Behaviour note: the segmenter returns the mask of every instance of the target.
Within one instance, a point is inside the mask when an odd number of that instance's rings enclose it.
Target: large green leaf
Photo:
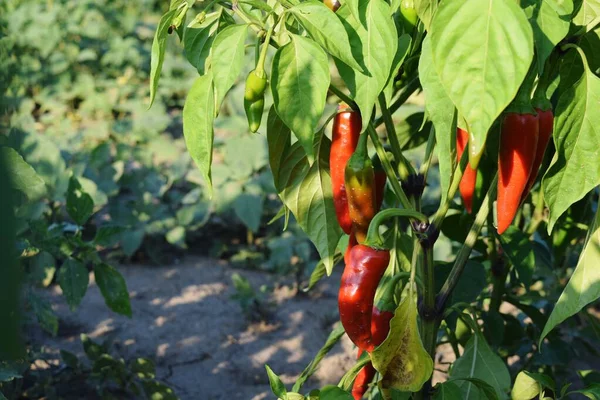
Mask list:
[[[511,385],[510,375],[508,369],[500,357],[491,350],[485,339],[480,333],[476,332],[467,343],[463,354],[454,364],[450,374],[451,379],[461,379],[456,381],[462,392],[465,400],[479,399],[479,390],[476,384],[468,380],[463,380],[473,378],[478,379],[491,385],[495,390],[499,399],[506,399]]]
[[[544,198],[550,210],[547,232],[551,232],[558,218],[574,203],[579,200],[600,183],[600,167],[598,151],[600,147],[600,114],[597,109],[600,102],[600,79],[591,72],[584,59],[585,68],[582,77],[572,86],[568,88],[560,96],[555,112],[554,135],[554,143],[556,147],[556,153],[542,183],[544,194]]]
[[[456,145],[455,146],[456,134],[456,130],[455,107],[446,92],[441,82],[432,60],[431,40],[427,36],[423,43],[421,56],[419,60],[419,76],[425,95],[426,101],[425,105],[427,112],[433,123],[435,128],[436,142],[436,149],[439,162],[441,194],[441,204],[445,202],[457,162]]]
[[[587,31],[592,27],[591,25],[599,23],[598,22],[597,18],[600,17],[600,0],[581,0],[581,6],[577,13],[573,18],[573,24],[585,27]]]
[[[150,103],[149,107],[151,107],[154,101],[159,81],[165,54],[166,44],[169,33],[169,28],[171,25],[173,20],[178,13],[178,9],[172,9],[162,16],[157,27],[152,45],[151,58],[150,87]]]
[[[511,400],[529,400],[535,397],[541,392],[542,388],[540,384],[532,377],[528,375],[526,371],[521,371],[517,376],[513,387],[511,391]]]
[[[77,178],[73,177],[69,180],[69,185],[67,193],[66,206],[67,211],[73,220],[79,225],[84,225],[92,214],[93,213],[94,203],[91,196],[83,190],[83,189]]]
[[[8,176],[12,187],[21,192],[30,200],[40,199],[46,192],[46,188],[44,180],[38,176],[35,170],[14,149],[7,147],[0,147],[0,159],[2,159],[7,169]]]
[[[273,60],[271,85],[275,107],[279,116],[283,121],[294,133],[303,147],[311,163],[314,159],[314,134],[324,109],[327,92],[330,82],[329,66],[326,53],[312,40],[296,35],[291,35],[292,40],[278,50]]]
[[[392,388],[402,391],[416,392],[420,390],[422,386],[430,377],[433,371],[433,361],[423,346],[417,323],[417,310],[416,299],[408,294],[396,308],[394,316],[390,322],[390,333],[384,342],[373,351],[371,355],[373,365],[382,376],[382,385],[386,388]]]
[[[591,302],[600,298],[600,268],[598,268],[598,263],[600,259],[600,208],[598,208],[594,221],[590,228],[587,242],[581,254],[575,270],[554,308],[544,328],[539,342],[541,343],[545,336],[556,326],[571,316],[577,313],[584,307]]]
[[[118,270],[108,264],[102,263],[94,266],[94,273],[96,284],[98,285],[108,307],[113,311],[131,318],[132,314],[128,291],[125,280]]]
[[[483,151],[488,131],[494,121],[515,96],[525,76],[533,58],[533,33],[524,13],[514,0],[445,0],[440,3],[433,19],[430,31],[433,60],[441,81],[448,95],[458,109],[458,113],[465,118],[470,136],[469,144],[471,167],[476,167]]]
[[[75,310],[80,303],[86,293],[89,281],[89,276],[87,268],[79,261],[72,259],[67,259],[62,265],[58,274],[58,282],[62,290],[67,302],[72,310]]]
[[[430,25],[437,7],[438,2],[435,0],[414,0],[414,5],[417,12],[419,18],[423,23],[425,25],[425,29],[428,30],[430,29]]]
[[[184,32],[183,40],[185,55],[189,62],[195,67],[202,76],[208,68],[212,45],[215,39],[217,32],[228,25],[223,9],[222,8],[217,11],[207,15],[204,21],[196,26],[187,27]]]
[[[211,57],[213,79],[216,92],[216,106],[218,110],[226,94],[236,81],[243,67],[245,43],[247,37],[248,25],[244,24],[235,24],[227,27],[218,33],[212,45],[212,59]]]
[[[341,76],[349,90],[352,98],[357,104],[361,113],[364,130],[371,116],[375,102],[387,83],[397,51],[398,43],[397,32],[392,18],[389,5],[382,0],[361,1],[359,8],[360,21],[356,19],[350,12],[349,7],[342,7],[337,11],[337,15],[344,20],[344,26],[348,33],[355,58],[362,60],[368,71],[368,75],[359,72],[336,60],[336,65]]]
[[[215,98],[212,74],[208,74],[197,78],[187,96],[183,110],[183,128],[186,146],[192,158],[200,170],[209,189],[209,196],[212,196],[212,178],[211,171],[214,134],[213,123],[215,115]]]
[[[314,0],[308,0],[293,7],[288,11],[296,17],[312,38],[330,54],[354,69],[365,72],[364,68],[359,64],[352,53],[351,47],[347,33],[340,19],[336,17],[335,13],[321,2]]]
[[[238,195],[234,201],[234,210],[237,216],[244,224],[247,228],[256,233],[259,229],[263,210],[264,196],[252,193],[243,193]]]
[[[455,382],[450,381],[446,381],[436,386],[436,390],[433,396],[433,400],[463,400],[463,395],[461,389],[457,386]]]
[[[552,51],[555,46],[566,36],[569,30],[571,13],[573,12],[573,4],[572,0],[528,0],[534,4],[531,17],[528,15],[533,31],[536,49],[537,65],[540,75],[543,70],[545,61]]]
[[[283,124],[271,110],[267,129],[267,137],[269,145],[269,153],[272,155],[286,148],[284,156],[280,161],[272,158],[271,165],[279,163],[279,171],[274,175],[275,185],[284,204],[294,215],[298,223],[316,247],[326,267],[328,275],[332,273],[335,251],[342,233],[337,221],[332,196],[331,179],[329,173],[329,154],[331,142],[326,136],[320,133],[316,140],[314,153],[318,156],[311,166],[299,142],[295,143],[289,148],[290,133],[288,129],[283,129]]]

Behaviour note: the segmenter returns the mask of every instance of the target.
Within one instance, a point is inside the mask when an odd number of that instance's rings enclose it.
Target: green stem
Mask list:
[[[382,92],[379,96],[379,103],[388,138],[394,155],[399,165],[402,164],[408,170],[410,174],[415,174],[414,169],[411,164],[404,156],[398,138],[394,123],[393,122],[392,115],[388,110],[385,96]]]
[[[406,209],[414,209],[411,203],[402,188],[397,178],[397,176],[389,160],[385,150],[381,142],[375,129],[371,123],[369,123],[367,129],[386,174],[391,185],[396,195],[402,206]]]
[[[330,83],[329,90],[341,100],[355,110],[358,110],[358,107],[354,101],[347,95],[341,90],[334,85]]]
[[[256,66],[255,73],[259,76],[264,76],[264,66],[271,37],[276,23],[274,22],[269,28],[266,35],[263,47],[262,47],[258,62]]]
[[[369,225],[369,227],[364,245],[366,245],[375,248],[383,248],[384,241],[379,232],[380,225],[387,219],[395,217],[403,217],[415,219],[427,223],[428,219],[426,216],[412,209],[407,209],[391,208],[379,212],[374,216]]]
[[[262,29],[262,27],[259,22],[251,20],[245,13],[238,5],[237,1],[233,3],[232,8],[233,12],[236,14],[246,23],[257,33],[259,33]]]
[[[477,214],[463,245],[459,251],[452,269],[439,294],[437,301],[437,312],[442,313],[449,297],[456,286],[470,255],[479,233],[485,221],[490,210],[491,200],[495,198],[497,189],[497,182],[498,176],[496,174],[487,193],[482,205]]]
[[[534,234],[539,226],[543,219],[544,199],[542,190],[540,189],[537,200],[535,208],[533,214],[532,219],[527,230],[527,234],[530,236]]]
[[[494,276],[493,281],[493,286],[490,304],[489,308],[491,312],[492,311],[498,312],[501,304],[505,289],[506,280],[508,275],[509,269],[509,265],[503,265],[502,270],[498,276]]]
[[[451,203],[459,187],[462,177],[467,165],[468,161],[468,152],[464,151],[461,157],[460,162],[457,166],[454,172],[452,181],[445,202],[441,204],[434,216],[432,222],[436,229],[439,229],[449,209]]]
[[[392,103],[388,109],[390,114],[394,114],[408,99],[420,86],[420,82],[418,78],[415,78],[407,84],[405,88],[400,94],[398,98]],[[384,122],[383,116],[375,120],[374,126],[377,127]]]
[[[430,133],[428,139],[425,156],[423,165],[422,163],[419,173],[424,176],[424,184],[426,181],[429,169],[432,162],[433,155],[436,142],[435,133],[435,129],[432,124],[430,129]]]

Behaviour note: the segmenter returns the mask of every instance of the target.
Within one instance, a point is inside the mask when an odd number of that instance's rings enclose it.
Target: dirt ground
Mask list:
[[[109,310],[93,280],[79,308],[74,312],[70,311],[57,285],[47,293],[60,320],[59,334],[55,338],[36,332],[34,339],[54,350],[65,349],[83,356],[79,333],[85,333],[99,342],[109,338],[113,341],[113,350],[123,358],[146,357],[153,359],[157,366],[157,378],[170,385],[182,399],[238,399],[249,400],[272,399],[264,364],[268,364],[281,377],[288,389],[323,344],[338,318],[337,307],[337,291],[339,284],[339,269],[329,279],[323,279],[311,293],[298,295],[287,286],[276,284],[276,277],[266,273],[234,269],[219,261],[193,257],[177,265],[160,267],[152,266],[126,265],[120,267],[130,291],[133,319],[118,315]],[[246,277],[258,291],[261,284],[277,285],[269,300],[274,304],[267,323],[250,323],[243,313],[239,303],[230,297],[236,292],[230,277],[235,272]],[[352,344],[345,335],[321,363],[319,369],[303,388],[303,392],[329,384],[336,384],[344,373],[354,364],[356,352]],[[442,377],[437,372],[436,381]]]

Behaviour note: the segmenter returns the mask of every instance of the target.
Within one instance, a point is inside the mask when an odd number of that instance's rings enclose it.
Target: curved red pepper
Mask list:
[[[371,333],[372,318],[374,298],[377,287],[390,261],[389,250],[377,250],[364,245],[355,245],[349,255],[347,264],[342,275],[338,299],[340,319],[349,337],[357,347],[370,352],[375,347]]]
[[[521,198],[521,202],[523,202],[527,196],[536,179],[545,154],[546,149],[553,132],[553,125],[554,117],[552,109],[543,110],[536,108],[538,114],[539,134],[535,157],[532,167],[531,173],[525,189]]]
[[[498,233],[502,234],[511,224],[519,208],[521,197],[525,190],[529,179],[536,155],[537,143],[539,134],[538,115],[524,113],[524,114],[509,112],[503,119],[498,162],[499,175],[498,180],[497,211]]]
[[[347,108],[340,106],[334,120],[332,132],[332,142],[330,152],[330,170],[332,182],[333,196],[334,204],[339,225],[345,233],[350,234],[352,225],[348,208],[348,203],[345,185],[345,169],[348,161],[356,148],[360,134],[362,123],[360,113]]]
[[[477,175],[477,171],[467,164],[460,183],[459,188],[460,193],[463,200],[463,203],[468,213],[472,213],[473,198],[476,186]],[[468,132],[460,128],[457,128],[456,141],[457,139],[457,158],[459,162],[466,147],[467,148],[469,136]]]
[[[388,335],[390,327],[389,323],[395,314],[391,311],[381,311],[375,306],[372,313],[371,330],[372,339],[374,346],[377,346],[383,342]],[[373,379],[376,373],[376,371],[371,362],[368,362],[359,372],[354,382],[352,390],[352,394],[355,400],[361,400],[368,389],[369,384]],[[362,355],[363,350],[359,348],[358,350],[357,359]]]
[[[345,250],[344,259],[345,265],[349,265],[349,259],[350,253],[353,247],[358,244],[355,234],[352,231],[350,234],[349,240],[346,251]]]

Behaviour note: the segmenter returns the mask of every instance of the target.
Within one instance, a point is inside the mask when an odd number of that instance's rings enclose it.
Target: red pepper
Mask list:
[[[349,255],[347,264],[342,275],[338,299],[340,319],[350,339],[358,348],[371,352],[375,346],[371,332],[374,297],[378,285],[389,263],[390,257],[389,250],[379,250],[360,244],[353,247]]]
[[[384,200],[385,184],[386,186],[387,176],[379,158],[376,153],[371,159],[372,164],[374,169],[375,187],[375,210],[378,211],[380,210]]]
[[[468,163],[464,172],[459,186],[459,190],[465,207],[468,213],[472,213],[473,198],[476,186],[477,176],[477,171],[469,165]],[[459,162],[466,147],[467,148],[469,136],[468,132],[460,128],[457,128],[456,141],[457,139],[457,158]]]
[[[502,125],[498,163],[499,176],[498,180],[497,213],[498,233],[502,234],[512,223],[521,202],[521,198],[526,188],[536,156],[536,151],[539,133],[538,116],[534,114],[509,112],[504,118]]]
[[[339,105],[338,112],[334,118],[332,133],[332,142],[330,152],[330,170],[332,182],[334,204],[339,225],[345,233],[350,234],[352,226],[348,208],[348,203],[345,185],[345,169],[348,161],[356,148],[360,134],[362,123],[360,113],[347,108],[347,106]]]
[[[368,156],[367,143],[368,134],[364,133],[360,137],[355,151],[348,161],[345,170],[345,184],[348,202],[349,214],[352,221],[352,227],[357,239],[358,243],[364,243],[370,222],[376,213],[376,202],[375,179],[374,169],[371,161]]]
[[[358,244],[356,240],[356,235],[352,232],[351,232],[349,237],[349,241],[344,255],[344,259],[345,265],[348,265],[349,261],[349,256],[351,251],[354,246]]]
[[[554,117],[552,109],[543,110],[536,108],[538,114],[539,134],[535,157],[532,167],[531,173],[525,189],[521,198],[521,202],[523,202],[529,193],[531,188],[535,182],[537,176],[544,157],[545,152],[553,132],[553,125]]]

